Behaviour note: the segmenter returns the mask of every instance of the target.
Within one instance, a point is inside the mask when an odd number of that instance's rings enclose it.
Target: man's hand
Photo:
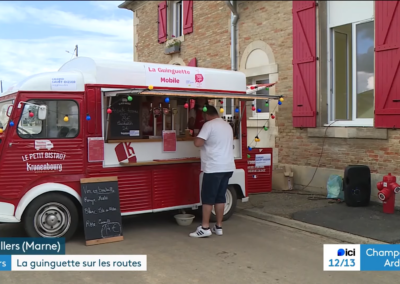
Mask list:
[[[200,139],[202,138],[195,137],[194,141],[194,145],[197,147],[202,147],[204,145],[205,141],[206,140]]]

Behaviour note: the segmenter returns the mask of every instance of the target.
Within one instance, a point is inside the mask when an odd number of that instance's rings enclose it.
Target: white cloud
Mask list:
[[[3,90],[6,91],[8,87],[22,80],[26,77],[38,73],[58,70],[63,64],[71,58],[71,54],[66,53],[66,50],[72,52],[76,44],[78,44],[79,50],[79,56],[83,56],[106,59],[128,61],[133,61],[133,19],[128,16],[124,19],[110,19],[104,18],[103,20],[93,19],[83,16],[50,8],[42,10],[31,7],[26,7],[19,9],[5,2],[0,2],[0,22],[21,21],[32,22],[43,24],[44,27],[49,26],[62,27],[69,30],[83,32],[83,36],[68,35],[56,37],[49,37],[37,39],[0,39],[0,79],[3,80]],[[113,2],[113,4],[116,10],[119,2]],[[103,4],[112,7],[111,3]],[[30,2],[25,2],[27,6]]]
[[[109,11],[110,10],[115,9],[119,5],[125,1],[90,1],[92,5],[93,5],[99,8],[100,9]]]

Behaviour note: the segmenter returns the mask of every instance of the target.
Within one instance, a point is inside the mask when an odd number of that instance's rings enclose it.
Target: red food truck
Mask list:
[[[113,62],[81,57],[66,62],[58,71],[31,76],[10,89],[0,97],[0,181],[0,223],[23,223],[26,233],[31,237],[71,237],[79,226],[81,218],[80,178],[118,176],[121,216],[171,210],[196,209],[201,206],[200,193],[202,179],[199,148],[194,147],[193,138],[202,126],[201,111],[209,104],[214,104],[234,130],[234,154],[237,168],[229,182],[225,212],[225,220],[231,216],[235,209],[237,200],[248,201],[249,175],[249,158],[254,158],[254,153],[248,149],[247,142],[246,117],[246,101],[268,98],[247,94],[246,78],[242,72],[191,67],[135,62]],[[264,187],[271,188],[270,166],[266,174],[270,176],[260,180]],[[272,165],[272,152],[267,149],[264,152]],[[189,130],[188,123],[191,117],[195,122]],[[230,116],[226,114],[228,108],[232,108]]]

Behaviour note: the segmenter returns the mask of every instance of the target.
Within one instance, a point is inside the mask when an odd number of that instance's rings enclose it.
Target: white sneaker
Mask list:
[[[199,238],[208,237],[212,235],[212,233],[210,229],[206,230],[203,229],[202,226],[198,226],[200,227],[197,227],[196,231],[192,233],[191,232],[189,236],[192,237]]]
[[[223,235],[223,231],[221,227],[220,229],[215,226],[217,225],[214,225],[211,230],[212,230],[213,233],[220,236]]]

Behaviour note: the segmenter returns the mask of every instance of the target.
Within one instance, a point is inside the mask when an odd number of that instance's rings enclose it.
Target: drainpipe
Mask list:
[[[237,58],[237,22],[239,18],[237,11],[237,1],[226,1],[227,6],[230,8],[231,12],[231,69],[235,71],[239,70],[238,69]]]

